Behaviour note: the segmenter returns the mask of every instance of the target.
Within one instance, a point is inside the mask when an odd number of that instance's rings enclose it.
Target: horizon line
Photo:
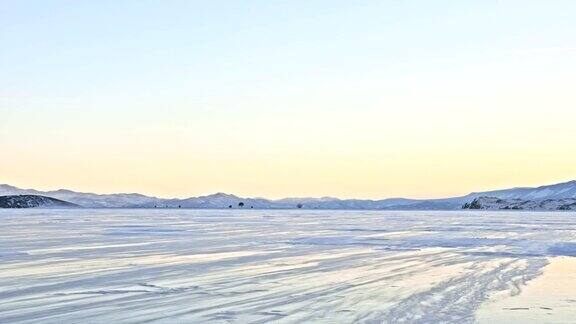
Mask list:
[[[159,197],[155,195],[151,195],[138,192],[123,192],[109,193],[78,191],[71,189],[62,188],[50,190],[48,189],[44,189],[25,188],[5,183],[0,183],[0,186],[7,186],[16,188],[22,190],[31,190],[43,192],[69,191],[81,194],[112,195],[140,195],[158,199],[176,199],[181,200],[193,198],[204,197],[219,194],[224,194],[246,199],[263,199],[271,201],[274,201],[286,199],[319,199],[328,198],[340,200],[367,200],[376,201],[394,199],[425,200],[436,200],[449,198],[462,197],[475,193],[495,191],[511,189],[518,189],[537,188],[555,185],[565,184],[573,182],[576,182],[576,178],[571,180],[565,180],[549,184],[534,186],[519,186],[504,188],[489,189],[482,191],[473,191],[466,193],[453,196],[434,198],[416,198],[398,197],[400,196],[373,199],[367,198],[345,198],[330,196],[310,196],[306,197],[290,196],[275,199],[258,196],[246,197],[242,197],[232,193],[228,193],[224,191],[217,191],[213,193],[194,196],[186,196],[182,198],[174,197]]]

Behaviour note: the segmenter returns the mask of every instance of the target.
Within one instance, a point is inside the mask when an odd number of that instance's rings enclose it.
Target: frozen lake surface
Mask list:
[[[426,323],[511,322],[569,322],[576,317],[576,276],[572,275],[576,253],[576,213],[454,212],[211,210],[119,210],[70,209],[66,210],[0,210],[0,323],[265,323],[269,322],[286,323],[322,322],[329,323]],[[566,288],[561,292],[546,294],[554,284]]]

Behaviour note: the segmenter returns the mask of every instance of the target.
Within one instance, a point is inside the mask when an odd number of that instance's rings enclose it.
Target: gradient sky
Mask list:
[[[294,0],[206,1],[34,1],[0,0],[0,182],[40,189],[64,188],[97,192],[138,192],[160,196],[183,197],[223,191],[245,196],[326,196],[376,198],[397,197],[440,197],[511,186],[538,185],[576,179],[576,1],[487,1],[335,1]]]

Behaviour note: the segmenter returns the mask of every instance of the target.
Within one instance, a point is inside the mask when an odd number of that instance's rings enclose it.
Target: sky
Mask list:
[[[62,188],[94,192],[137,192],[164,197],[184,197],[221,192],[254,197],[333,196],[345,198],[444,197],[497,188],[541,185],[576,179],[576,1],[484,0],[480,1],[340,0],[160,1],[108,1],[0,0],[0,183],[46,190]]]

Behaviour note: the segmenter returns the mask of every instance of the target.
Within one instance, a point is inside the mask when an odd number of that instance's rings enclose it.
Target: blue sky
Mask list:
[[[186,196],[219,190],[259,196],[326,195],[368,197],[405,196],[438,196],[511,185],[529,185],[564,180],[574,177],[576,154],[570,152],[575,99],[572,93],[576,70],[575,1],[0,1],[0,114],[0,151],[12,152],[0,167],[0,178],[17,185],[46,188],[67,187],[97,191],[139,191],[162,195]],[[40,169],[48,168],[60,176],[48,175]]]
[[[123,99],[146,96],[165,101],[198,100],[209,96],[254,95],[262,88],[313,85],[318,82],[345,82],[344,78],[354,79],[373,75],[391,77],[417,71],[422,74],[457,65],[468,65],[506,58],[510,51],[569,46],[567,40],[573,41],[574,29],[573,14],[576,4],[570,1],[317,1],[4,1],[1,6],[2,38],[4,49],[1,53],[2,89],[29,96],[59,97],[113,95]]]

